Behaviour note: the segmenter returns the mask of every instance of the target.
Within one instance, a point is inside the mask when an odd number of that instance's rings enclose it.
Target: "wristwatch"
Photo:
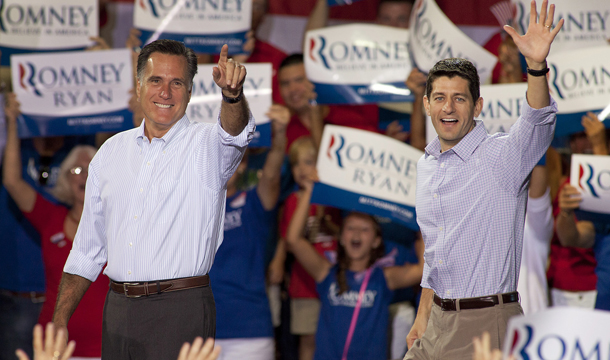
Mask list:
[[[226,103],[233,104],[238,102],[242,99],[243,93],[243,87],[242,87],[239,92],[238,96],[234,97],[226,97],[223,91],[221,91],[223,101],[228,102]]]

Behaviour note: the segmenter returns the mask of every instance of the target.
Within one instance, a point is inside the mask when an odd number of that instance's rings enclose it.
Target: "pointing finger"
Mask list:
[[[220,65],[218,66],[225,66],[227,62],[228,54],[228,45],[226,44],[224,44],[221,49],[219,60],[218,64]]]

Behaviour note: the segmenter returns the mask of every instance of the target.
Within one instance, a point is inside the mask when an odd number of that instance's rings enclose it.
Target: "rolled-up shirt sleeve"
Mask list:
[[[86,184],[84,208],[71,251],[64,267],[64,272],[81,276],[93,282],[97,278],[107,261],[107,255],[105,227],[105,223],[103,213],[103,206],[98,181],[99,164],[100,160],[97,154],[89,165],[89,173]]]

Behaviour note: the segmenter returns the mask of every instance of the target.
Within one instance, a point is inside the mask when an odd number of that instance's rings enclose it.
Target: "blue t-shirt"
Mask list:
[[[361,283],[354,278],[355,273],[350,271],[346,272],[347,281],[349,290],[338,296],[338,287],[336,279],[337,266],[335,265],[324,280],[317,285],[317,290],[320,295],[321,309],[316,338],[315,360],[341,360],[352,317],[359,294]],[[388,289],[382,268],[375,268],[372,273],[365,293],[347,357],[351,360],[387,360],[387,331],[389,315],[388,308],[394,292]]]
[[[594,223],[595,226],[596,236],[594,247],[594,252],[597,262],[595,272],[597,276],[597,296],[595,309],[610,310],[610,223]]]
[[[256,187],[246,192],[241,192],[227,200],[224,227],[224,239],[216,254],[214,262],[209,274],[216,304],[216,338],[240,338],[273,337],[273,328],[270,309],[265,286],[265,255],[266,247],[275,212],[264,209],[256,192]]]

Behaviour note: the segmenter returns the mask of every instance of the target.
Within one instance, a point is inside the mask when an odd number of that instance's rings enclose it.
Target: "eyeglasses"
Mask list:
[[[79,167],[74,167],[70,169],[70,173],[73,175],[77,175],[84,174],[86,175],[88,172],[89,171],[85,168],[78,166]]]

